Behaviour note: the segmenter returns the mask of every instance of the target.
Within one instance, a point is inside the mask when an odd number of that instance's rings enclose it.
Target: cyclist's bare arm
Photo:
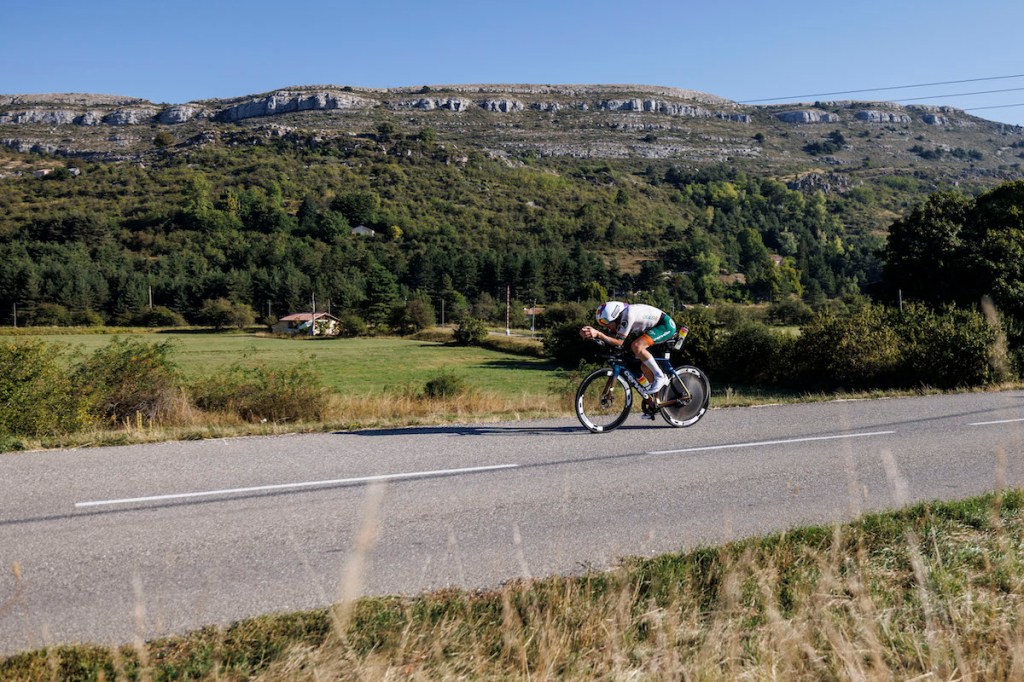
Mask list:
[[[581,336],[585,339],[600,341],[617,347],[622,346],[624,339],[621,339],[615,336],[610,336],[591,326],[586,326],[581,329]]]

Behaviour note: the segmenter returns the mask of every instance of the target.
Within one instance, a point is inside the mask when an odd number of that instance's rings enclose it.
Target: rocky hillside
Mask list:
[[[922,169],[954,181],[973,179],[986,183],[1020,177],[1024,128],[991,122],[948,107],[903,106],[891,103],[854,101],[762,106],[741,105],[715,95],[666,87],[627,85],[451,85],[380,89],[328,86],[295,87],[258,95],[175,104],[157,104],[136,98],[80,94],[0,95],[0,145],[11,150],[104,160],[135,160],[209,144],[238,144],[276,138],[300,138],[312,144],[334,136],[373,137],[383,124],[402,134],[430,130],[438,141],[479,150],[512,163],[529,158],[668,160],[694,168],[724,162],[775,175],[799,174],[816,169],[835,173]]]

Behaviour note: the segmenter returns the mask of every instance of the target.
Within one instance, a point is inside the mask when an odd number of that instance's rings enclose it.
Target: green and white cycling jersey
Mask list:
[[[644,304],[627,304],[620,316],[615,335],[622,340],[632,335],[645,334],[650,338],[652,343],[659,343],[672,337],[676,332],[676,325],[670,316],[658,308]]]

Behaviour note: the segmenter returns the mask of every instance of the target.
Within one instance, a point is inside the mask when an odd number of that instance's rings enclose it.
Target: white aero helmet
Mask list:
[[[596,312],[596,317],[597,323],[601,326],[607,326],[616,321],[622,313],[626,307],[624,303],[619,301],[608,301],[600,306]]]

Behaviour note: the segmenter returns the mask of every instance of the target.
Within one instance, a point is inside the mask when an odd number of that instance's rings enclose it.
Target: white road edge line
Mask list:
[[[646,453],[650,455],[673,454],[717,450],[742,448],[775,445],[816,441],[842,439],[869,437],[896,434],[895,430],[874,432],[835,435],[766,441],[697,447],[673,450],[653,451]]]
[[[483,472],[517,468],[520,464],[501,464],[488,466],[403,473],[317,481],[269,485],[195,492],[109,500],[81,502],[74,503],[75,508],[84,508],[124,504],[185,499],[244,493],[275,491],[323,486],[351,484],[436,477],[440,476]]]
[[[1014,419],[1010,419],[991,421],[971,423],[967,424],[970,426],[993,425],[998,424],[1012,423],[1019,422],[1024,422],[1024,418],[1018,418]]]

